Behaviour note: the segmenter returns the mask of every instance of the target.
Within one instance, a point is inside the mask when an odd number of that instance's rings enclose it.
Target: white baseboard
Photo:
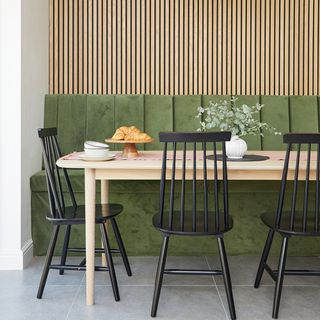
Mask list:
[[[24,268],[31,263],[33,256],[33,240],[31,239],[30,238],[22,248],[23,260],[23,268]]]
[[[0,270],[21,270],[27,266],[31,261],[33,256],[33,242],[30,238],[26,243],[22,248],[23,249],[16,251],[18,252],[0,252]]]

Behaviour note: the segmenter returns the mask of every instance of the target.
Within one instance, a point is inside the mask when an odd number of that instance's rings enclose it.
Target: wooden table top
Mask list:
[[[91,169],[96,169],[96,179],[125,179],[129,180],[160,179],[160,172],[162,164],[161,157],[163,151],[140,151],[140,157],[143,158],[143,155],[149,155],[158,156],[158,159],[125,159],[106,161],[97,161],[67,160],[62,158],[57,161],[57,165],[64,168]],[[250,161],[236,162],[228,161],[228,176],[230,180],[280,180],[282,175],[285,153],[284,151],[251,151],[246,154],[256,154],[269,156],[270,159],[262,161]],[[288,178],[293,179],[294,163],[289,164]],[[312,170],[310,179],[314,179],[314,174],[316,161],[311,161],[311,167]],[[197,169],[201,177],[201,172],[203,160],[198,159]],[[305,152],[301,152],[301,158],[300,162],[301,168],[305,168],[304,164]],[[192,161],[187,159],[187,169],[192,169]],[[177,160],[177,170],[178,172],[182,161]],[[168,171],[170,171],[170,166],[171,160],[167,160]],[[218,168],[221,168],[221,161],[218,161]],[[115,154],[120,155],[121,152],[116,151]],[[198,151],[198,156],[201,156],[202,152]],[[208,165],[212,160],[207,160]],[[211,170],[209,164],[207,170]],[[292,155],[296,153],[293,150]],[[187,177],[190,179],[191,175]]]

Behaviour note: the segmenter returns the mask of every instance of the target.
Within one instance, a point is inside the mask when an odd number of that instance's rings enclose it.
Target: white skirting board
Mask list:
[[[0,270],[21,270],[25,268],[31,261],[33,256],[33,242],[30,238],[25,244],[22,248],[22,249],[16,252],[0,252]]]

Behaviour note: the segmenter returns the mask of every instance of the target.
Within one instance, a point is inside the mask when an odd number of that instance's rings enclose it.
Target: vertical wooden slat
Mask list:
[[[299,14],[300,17],[299,22],[299,94],[303,96],[304,88],[304,82],[303,84],[304,78],[304,17],[304,8],[305,0],[300,0],[300,6],[299,4],[300,9]]]
[[[141,32],[140,36],[141,38],[141,74],[140,78],[141,82],[141,93],[146,93],[146,50],[145,52],[146,46],[146,0],[142,0],[141,3],[141,24],[140,28]]]
[[[97,92],[98,94],[102,94],[102,0],[98,0],[97,13]]]
[[[247,71],[246,64],[246,57],[247,51],[246,53],[247,46],[246,48],[247,38],[247,28],[246,30],[247,19],[246,4],[247,0],[242,0],[242,63],[242,67],[241,92],[242,95],[245,95],[246,91],[246,75]]]
[[[221,11],[222,9],[222,28],[221,32],[222,42],[222,69],[221,80],[222,84],[221,88],[222,88],[221,94],[227,93],[227,76],[228,78],[227,71],[227,21],[228,23],[227,14],[227,1],[222,1],[221,6],[222,6]]]
[[[131,0],[131,48],[130,46],[131,54],[131,93],[136,94],[136,70],[137,66],[136,61],[136,47],[137,49],[136,42],[136,0]]]
[[[304,36],[304,42],[303,46],[304,50],[303,57],[304,55],[304,67],[303,88],[303,92],[304,96],[309,94],[308,90],[309,78],[308,72],[309,70],[308,66],[309,62],[309,57],[308,50],[312,48],[309,47],[309,13],[310,15],[309,9],[309,5],[312,0],[305,0],[304,7],[304,32],[303,30]]]
[[[88,93],[88,2],[84,0],[83,5],[83,54],[83,92],[84,94]]]
[[[213,94],[213,31],[212,33],[213,27],[213,16],[212,12],[213,8],[213,2],[209,0],[208,3],[208,94],[211,95]]]
[[[227,5],[227,56],[227,72],[226,76],[227,80],[227,90],[226,92],[229,96],[232,92],[232,42],[233,38],[232,29],[232,1],[228,0]]]
[[[59,41],[59,87],[59,93],[63,93],[64,91],[63,81],[64,81],[64,61],[63,44],[64,46],[63,39],[64,32],[63,25],[63,14],[64,10],[63,4],[63,0],[59,0],[59,37],[58,35]]]
[[[318,84],[320,84],[319,77],[318,79],[319,73],[319,23],[319,17],[320,19],[319,12],[319,1],[315,0],[314,5],[314,24],[313,29],[314,35],[313,33],[314,49],[314,62],[313,71],[314,69],[313,76],[313,93],[314,95],[318,95],[320,94],[320,90],[318,88]]]
[[[255,83],[252,84],[252,88],[254,88],[255,92],[254,94],[259,95],[261,94],[261,70],[263,67],[261,64],[261,46],[262,26],[263,22],[262,17],[260,13],[261,7],[261,2],[257,0],[256,7],[256,32],[252,32],[255,33],[255,37],[256,37],[255,41],[256,45],[255,60],[256,61],[255,70],[256,74],[255,79]]]
[[[294,1],[287,0],[290,8],[290,19],[289,17],[290,22],[289,26],[290,30],[289,35],[290,39],[289,46],[289,68],[288,72],[289,74],[289,87],[290,89],[288,93],[289,95],[293,95],[294,93],[294,51],[295,53],[294,40],[295,33],[294,30],[295,25],[294,22],[295,12],[294,10],[295,6]]]
[[[179,8],[180,4],[180,0],[176,0],[178,1],[174,1],[173,7],[174,11],[174,21],[173,25],[174,29],[173,31],[174,37],[174,44],[173,42],[174,48],[173,46],[174,54],[174,77],[173,90],[174,94],[178,94],[179,92],[179,44],[180,46],[179,37],[179,30],[180,26],[179,25],[179,17],[180,13]]]
[[[54,89],[54,81],[53,77],[54,73],[54,33],[55,29],[54,20],[54,2],[55,1],[51,0],[49,2],[49,93],[53,95]]]
[[[275,33],[274,40],[275,44],[274,49],[274,75],[273,73],[274,79],[274,93],[275,95],[279,95],[279,66],[280,54],[282,54],[279,49],[280,35],[280,1],[275,1],[274,7],[275,17],[275,24],[274,35]]]
[[[141,34],[140,30],[141,26],[141,0],[138,0],[136,3],[136,52],[136,93],[139,94],[141,93]]]
[[[160,90],[160,94],[166,94],[164,93],[165,83],[165,25],[164,16],[165,18],[164,8],[165,4],[165,0],[161,0],[160,3],[160,22],[159,20],[160,29],[159,27],[160,33],[160,42],[159,46],[160,62],[159,74]]]
[[[184,80],[183,78],[184,84],[184,94],[189,94],[189,80],[188,82],[189,74],[189,10],[189,0],[184,0],[184,23],[185,21],[184,28]]]
[[[185,59],[184,58],[184,47],[183,42],[184,36],[183,38],[184,26],[184,15],[183,0],[180,0],[179,17],[180,21],[179,26],[179,54],[180,58],[179,63],[180,64],[179,69],[179,94],[183,94],[184,83],[183,83],[184,63]]]
[[[165,35],[165,66],[164,71],[165,69],[164,79],[165,89],[164,94],[169,96],[170,92],[170,2],[169,0],[165,0],[165,9],[164,13],[165,19],[164,27]]]
[[[198,92],[200,95],[203,91],[203,41],[203,31],[204,33],[203,26],[203,0],[199,0],[198,7],[198,15],[199,19],[198,24],[198,46],[197,50],[198,60],[198,65],[199,65],[197,81],[198,83]]]
[[[256,93],[256,88],[257,84],[256,77],[257,72],[256,69],[256,61],[257,57],[256,52],[256,33],[258,28],[256,26],[256,1],[252,0],[251,5],[251,25],[250,29],[251,37],[251,47],[250,58],[251,62],[250,63],[251,67],[250,82],[251,87],[250,88],[250,94],[255,95]],[[257,21],[258,25],[259,21]]]
[[[97,46],[98,41],[97,28],[97,22],[98,18],[97,9],[97,0],[92,2],[92,23],[89,25],[92,25],[91,34],[92,32],[92,62],[93,60],[92,67],[92,72],[91,70],[92,76],[92,81],[89,82],[92,83],[92,87],[90,91],[90,93],[97,94],[97,93],[98,67]],[[90,67],[89,69],[89,75],[90,73]]]
[[[204,0],[203,7],[203,52],[200,53],[203,54],[203,78],[201,82],[203,82],[203,88],[202,93],[207,95],[208,93],[208,0]]]
[[[154,65],[155,59],[155,38],[156,34],[155,29],[155,10],[156,10],[154,1],[150,0],[151,7],[150,8],[150,13],[151,17],[150,22],[151,29],[150,36],[150,47],[151,45],[150,54],[150,94],[155,94],[155,63]]]
[[[68,88],[67,93],[73,93],[73,82],[74,84],[73,77],[73,8],[74,10],[72,1],[68,1],[68,17],[67,15],[68,23],[68,72]]]
[[[251,58],[251,36],[250,38],[251,30],[251,0],[247,0],[246,3],[246,86],[245,93],[251,94],[250,93],[251,83],[251,67],[252,63]]]
[[[290,29],[290,2],[291,1],[287,0],[285,2],[285,15],[284,13],[285,19],[285,28],[284,32],[285,42],[284,46],[285,50],[284,72],[284,89],[283,94],[289,94],[290,90],[290,79],[289,75],[290,65],[289,66],[290,60],[290,42],[291,34],[293,33]]]
[[[261,95],[265,95],[266,75],[266,41],[267,37],[266,28],[266,2],[262,0],[260,12],[261,22],[261,33],[260,54],[260,70],[261,74],[260,79],[261,83],[260,84],[260,89],[259,94]]]
[[[54,35],[54,49],[53,47],[54,53],[54,84],[53,93],[58,93],[60,92],[59,83],[60,85],[59,72],[59,56],[60,58],[59,49],[59,35],[60,31],[59,16],[59,1],[57,0],[52,0],[54,5],[54,11],[53,28],[51,29]]]
[[[78,65],[79,65],[78,61],[79,57],[78,42],[78,36],[79,32],[78,27],[78,10],[79,12],[78,5],[78,0],[74,0],[74,8],[72,13],[74,18],[73,31],[73,36],[74,44],[73,53],[72,57],[71,62],[73,62],[73,91],[76,95],[78,92],[78,83],[79,79],[78,74]]]
[[[88,5],[88,93],[91,94],[93,93],[93,66],[94,62],[93,51],[93,23],[93,4],[94,0],[89,0]]]
[[[241,45],[242,41],[242,34],[241,30],[242,16],[241,12],[242,4],[242,0],[237,0],[237,49],[237,59],[236,63],[237,73],[237,88],[235,94],[241,94],[242,73],[242,67],[241,69],[242,61],[241,55],[242,51]]]
[[[151,37],[151,9],[150,0],[146,0],[146,49],[146,92],[147,94],[151,94],[151,87],[150,89],[151,77]]]
[[[278,2],[273,0],[271,0],[270,11],[270,80],[269,82],[270,90],[268,94],[273,95],[275,94],[275,47],[276,43],[275,21],[276,17],[275,16],[276,9],[275,6],[276,6]]]
[[[68,61],[68,15],[68,2],[64,0],[63,5],[63,54],[63,93],[67,94],[68,92],[68,79],[69,71],[68,73],[69,68]]]
[[[192,11],[193,19],[193,78],[191,79],[190,80],[193,85],[193,90],[194,94],[198,94],[198,83],[199,63],[198,49],[199,39],[199,33],[198,35],[199,29],[199,20],[198,13],[199,15],[198,5],[200,0],[193,0],[193,13]]]
[[[155,1],[155,94],[160,94],[160,8],[161,2],[159,1]]]
[[[299,38],[299,12],[300,8],[299,3],[300,5],[300,0],[295,0],[294,7],[295,5],[295,13],[294,24],[295,28],[294,32],[295,36],[294,41],[294,94],[297,95],[299,94]]]
[[[174,46],[175,37],[174,36],[174,1],[170,1],[170,24],[169,28],[170,28],[169,32],[170,42],[170,48],[169,52],[170,56],[170,74],[169,87],[170,93],[168,94],[173,95],[174,93],[174,81],[175,77],[174,66],[175,53]]]
[[[308,59],[308,63],[306,67],[307,69],[309,79],[308,80],[308,84],[307,88],[308,92],[308,95],[313,95],[313,68],[314,64],[313,57],[313,49],[314,43],[313,39],[314,37],[313,33],[314,15],[313,16],[314,8],[314,4],[313,0],[310,0],[309,5],[309,24],[308,29],[309,35],[308,39],[309,41],[308,52],[309,56]]]
[[[237,0],[233,1],[231,1],[232,5],[231,12],[231,20],[232,28],[231,32],[232,38],[232,66],[231,79],[232,85],[231,94],[234,95],[236,94],[236,90],[237,86],[236,87],[237,75]],[[231,4],[229,4],[230,6],[231,8]]]
[[[112,93],[117,93],[117,61],[118,57],[117,50],[117,18],[116,14],[117,10],[117,1],[113,0],[112,1]]]
[[[193,66],[194,62],[193,57],[194,57],[193,52],[193,44],[194,40],[193,31],[193,2],[196,0],[189,0],[189,94],[193,94],[194,93],[193,89],[194,89],[193,83],[194,85],[193,78],[194,71]]]
[[[271,26],[270,24],[272,12],[271,14],[270,9],[270,1],[266,0],[266,16],[265,14],[266,20],[265,34],[266,39],[265,52],[265,93],[266,95],[270,95],[270,67],[270,51],[271,31]]]
[[[107,36],[108,38],[107,29],[107,6],[106,1],[102,0],[102,92],[103,94],[107,94],[107,67],[108,69],[107,60]]]
[[[113,13],[112,15],[113,8],[113,4],[114,0],[107,0],[107,28],[108,40],[107,59],[108,67],[107,76],[108,82],[107,89],[107,93],[110,94],[114,93],[113,88],[113,77],[114,75],[113,70],[114,66],[113,62],[114,58],[113,51],[114,40],[113,33]],[[129,27],[129,24],[130,18],[127,14],[127,27]],[[127,48],[129,47],[130,49],[130,43],[128,44],[127,42]],[[127,40],[131,37],[130,36],[129,34]]]
[[[223,54],[222,50],[223,48],[222,35],[223,29],[222,31],[223,9],[223,0],[219,0],[217,1],[218,5],[217,12],[218,16],[217,23],[217,39],[218,37],[217,53],[217,94],[222,96],[222,77],[223,67],[222,69],[223,58],[222,54]]]

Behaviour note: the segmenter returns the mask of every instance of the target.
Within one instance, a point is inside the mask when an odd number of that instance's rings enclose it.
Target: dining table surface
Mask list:
[[[84,169],[85,173],[85,226],[86,248],[86,299],[87,305],[94,305],[94,281],[95,235],[95,214],[96,192],[96,180],[101,180],[101,203],[109,203],[109,180],[160,180],[162,164],[162,151],[139,151],[139,158],[123,158],[120,151],[115,151],[112,160],[108,161],[84,161],[79,158],[79,153],[73,153],[58,159],[57,164],[59,167],[72,169]],[[251,151],[246,154],[254,154],[267,156],[269,159],[262,161],[227,161],[228,180],[281,180],[285,155],[285,151]],[[197,151],[197,179],[201,179],[203,170],[204,158],[202,151]],[[193,163],[191,153],[187,156],[186,175],[186,179],[193,179]],[[311,160],[311,165],[310,180],[315,179],[316,173],[316,154],[312,151]],[[293,179],[294,175],[295,165],[294,161],[289,162],[288,179]],[[179,178],[179,167],[182,168],[182,156],[179,162],[179,154],[177,154],[176,171],[176,178]],[[303,172],[304,165],[302,164],[307,160],[306,152],[301,152],[300,159],[300,164]],[[222,162],[217,160],[218,170],[218,177],[222,177]],[[212,160],[207,160],[207,167],[209,175],[214,166],[209,164],[215,162]],[[172,157],[169,151],[167,161],[168,173],[170,173],[170,164]],[[296,154],[293,150],[292,154],[293,160]],[[170,180],[170,174],[166,175]]]

